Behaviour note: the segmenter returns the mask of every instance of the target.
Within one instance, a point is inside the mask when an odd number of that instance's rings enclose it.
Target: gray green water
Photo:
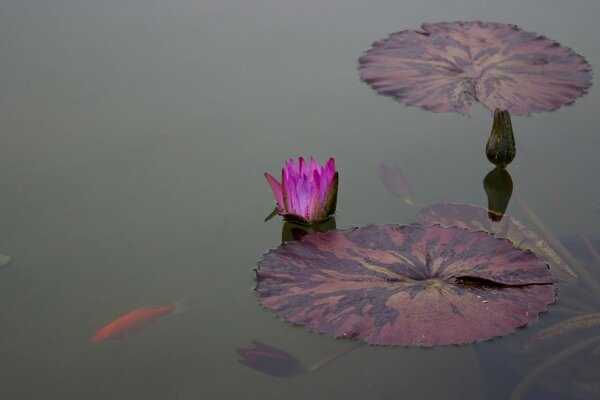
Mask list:
[[[169,1],[3,0],[0,4],[0,253],[12,256],[11,263],[0,267],[0,399],[423,399],[454,399],[505,398],[514,371],[521,375],[531,366],[515,356],[508,361],[502,349],[527,331],[473,346],[415,349],[365,346],[314,374],[288,379],[271,378],[239,364],[234,350],[256,339],[291,352],[308,365],[351,344],[288,325],[257,304],[253,268],[264,252],[280,244],[281,221],[262,222],[274,205],[263,172],[277,173],[287,158],[313,155],[321,161],[334,155],[340,175],[337,227],[344,228],[372,223],[415,223],[415,211],[387,193],[374,172],[379,162],[397,162],[412,183],[415,200],[428,203],[451,201],[487,204],[481,181],[491,168],[483,151],[491,126],[491,112],[478,106],[470,117],[433,113],[400,105],[376,94],[358,78],[356,59],[375,41],[397,30],[418,28],[421,22],[480,20],[513,23],[549,37],[585,56],[596,72],[600,65],[600,1],[461,1],[452,6],[446,1],[301,1],[177,0]],[[586,96],[556,112],[513,118],[518,154],[510,169],[515,188],[558,237],[573,236],[572,230],[518,152],[524,147],[588,234],[600,236],[600,187],[596,176],[600,166],[599,93],[593,85]],[[188,312],[171,316],[120,342],[93,343],[92,333],[112,319],[140,306],[166,304],[189,298]],[[513,202],[507,211],[526,221]],[[554,319],[552,306],[541,322]],[[586,260],[589,269],[600,267]]]

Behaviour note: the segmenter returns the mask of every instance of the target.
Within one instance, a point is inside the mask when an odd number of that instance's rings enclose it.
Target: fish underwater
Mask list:
[[[174,304],[149,307],[143,307],[132,311],[118,318],[104,326],[93,335],[92,341],[117,340],[123,339],[133,334],[150,325],[158,320],[171,314],[181,312],[182,307],[178,302]]]

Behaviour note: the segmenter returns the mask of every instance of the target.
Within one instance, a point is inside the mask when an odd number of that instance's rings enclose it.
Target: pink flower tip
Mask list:
[[[265,172],[265,176],[273,191],[279,209],[278,214],[282,215],[284,219],[309,224],[315,224],[323,221],[335,212],[337,199],[338,173],[335,169],[335,162],[333,158],[329,159],[325,165],[321,166],[311,157],[309,163],[299,156],[297,164],[294,159],[289,159],[283,167],[281,182],[277,181],[274,177]]]

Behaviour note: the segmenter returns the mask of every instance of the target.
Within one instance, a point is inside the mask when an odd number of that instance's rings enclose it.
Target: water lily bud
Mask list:
[[[335,212],[337,199],[338,179],[338,173],[335,169],[334,159],[330,158],[325,166],[320,166],[311,156],[310,163],[306,163],[301,156],[297,164],[292,158],[287,162],[282,170],[281,183],[268,173],[264,173],[274,193],[278,207],[278,214],[283,216],[285,220],[309,224],[315,224],[323,221]]]
[[[498,167],[503,168],[507,166],[514,159],[516,152],[516,148],[509,111],[505,110],[496,109],[494,113],[494,120],[492,130],[486,146],[486,154],[489,161]]]

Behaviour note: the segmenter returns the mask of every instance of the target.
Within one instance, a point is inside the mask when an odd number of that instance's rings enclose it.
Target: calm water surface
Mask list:
[[[525,357],[516,350],[538,325],[489,342],[424,350],[387,347],[364,347],[313,374],[284,379],[270,377],[239,364],[235,349],[256,340],[287,350],[308,366],[353,344],[286,324],[258,305],[252,269],[263,253],[281,243],[281,221],[262,222],[273,206],[273,198],[262,172],[276,173],[288,157],[315,155],[321,162],[334,155],[340,175],[337,227],[344,228],[373,223],[415,223],[417,211],[387,193],[374,172],[380,162],[397,162],[412,183],[415,199],[425,203],[452,201],[486,205],[482,181],[491,167],[482,151],[492,123],[490,111],[477,106],[470,117],[431,113],[378,96],[358,78],[356,60],[373,42],[401,29],[417,29],[422,21],[482,20],[513,23],[551,38],[585,56],[596,71],[600,65],[600,1],[462,1],[451,7],[444,1],[245,1],[187,0],[161,1],[3,0],[0,7],[0,251],[13,259],[0,270],[0,399],[457,399],[506,398],[521,377],[549,356],[582,338],[574,337],[541,355]],[[600,166],[599,93],[594,86],[586,96],[556,112],[512,118],[519,154],[509,169],[517,191],[557,237],[569,237],[577,257],[594,275],[600,266],[590,258],[567,221],[531,170],[532,162],[550,182],[584,231],[593,238],[600,235],[600,189],[596,176]],[[187,298],[188,311],[169,317],[122,341],[95,343],[90,338],[102,325],[138,307],[172,303]],[[566,392],[583,399],[598,396],[598,376],[583,375],[575,365],[598,366],[598,358],[576,358],[545,374],[533,395],[560,398]],[[570,316],[558,303],[539,322],[546,325]],[[513,201],[507,212],[528,223]],[[560,290],[577,300],[577,288]],[[529,149],[528,163],[519,148]]]

